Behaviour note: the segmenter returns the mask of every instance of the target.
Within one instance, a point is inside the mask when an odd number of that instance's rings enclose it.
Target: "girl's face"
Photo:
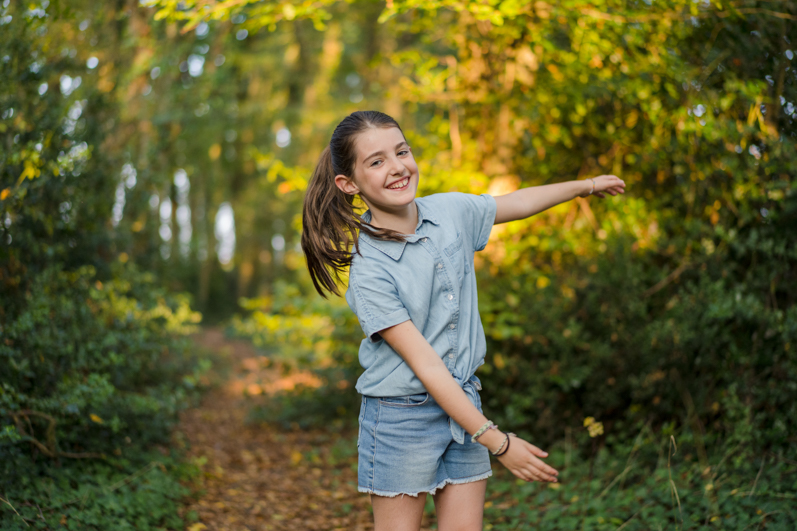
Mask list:
[[[336,185],[345,193],[352,195],[358,193],[370,209],[388,212],[400,211],[415,200],[419,177],[418,168],[408,144],[401,131],[395,127],[387,128],[371,128],[359,134],[355,140],[356,157],[352,179],[339,175],[335,178]]]

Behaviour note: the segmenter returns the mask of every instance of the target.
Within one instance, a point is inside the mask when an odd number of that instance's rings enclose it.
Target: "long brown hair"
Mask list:
[[[353,254],[351,250],[353,244],[355,253],[359,253],[358,235],[361,230],[375,238],[402,242],[406,237],[393,230],[375,228],[365,223],[355,211],[353,195],[346,194],[338,188],[334,181],[337,174],[353,178],[356,156],[355,141],[358,134],[370,128],[386,128],[395,127],[402,131],[399,125],[392,117],[377,111],[357,111],[343,119],[334,130],[328,147],[323,150],[308,186],[303,206],[303,225],[301,242],[312,281],[317,291],[326,298],[325,290],[336,295],[340,295],[338,287],[341,276],[351,264]]]

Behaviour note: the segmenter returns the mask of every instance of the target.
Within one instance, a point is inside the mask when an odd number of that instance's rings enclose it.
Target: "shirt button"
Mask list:
[[[420,241],[425,243],[427,241],[427,237],[426,239],[425,237],[421,239],[422,240]]]
[[[453,298],[453,295],[449,294],[448,296],[448,300],[453,300],[454,296]]]
[[[443,268],[443,264],[442,263],[438,263],[437,266],[438,269],[442,269]]]
[[[454,329],[456,328],[456,325],[453,323],[452,322],[449,326],[449,328],[453,330]]]
[[[449,354],[449,358],[452,359],[454,358],[453,352],[452,354]]]

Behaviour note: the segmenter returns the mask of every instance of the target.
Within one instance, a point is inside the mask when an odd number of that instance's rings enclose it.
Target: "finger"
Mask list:
[[[556,476],[552,474],[547,473],[539,467],[536,468],[532,466],[532,467],[528,469],[531,476],[536,478],[541,481],[551,482],[555,480]]]
[[[522,469],[517,469],[512,471],[515,476],[525,481],[532,481],[534,480],[534,476]]]
[[[534,445],[529,443],[528,446],[532,454],[538,457],[543,458],[548,456],[548,453],[539,448]]]
[[[557,471],[546,465],[544,468],[538,467],[536,471],[537,476],[542,480],[552,482],[556,482],[558,473]]]
[[[533,477],[539,481],[544,482],[554,482],[556,478],[553,476],[544,473],[537,469],[536,470],[532,469],[529,473]]]
[[[558,471],[537,458],[532,457],[531,461],[531,465],[538,469],[541,472],[550,475],[554,476],[558,475]]]

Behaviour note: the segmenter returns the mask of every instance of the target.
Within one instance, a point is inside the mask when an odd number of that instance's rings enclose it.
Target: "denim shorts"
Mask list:
[[[375,397],[363,396],[359,419],[358,458],[358,491],[383,496],[392,497],[402,494],[414,496],[427,492],[434,495],[436,490],[448,484],[462,484],[486,479],[492,475],[488,449],[478,443],[471,443],[469,435],[465,435],[464,444],[459,444],[453,439],[450,418],[429,393],[396,397]],[[480,399],[477,408],[481,411]]]

